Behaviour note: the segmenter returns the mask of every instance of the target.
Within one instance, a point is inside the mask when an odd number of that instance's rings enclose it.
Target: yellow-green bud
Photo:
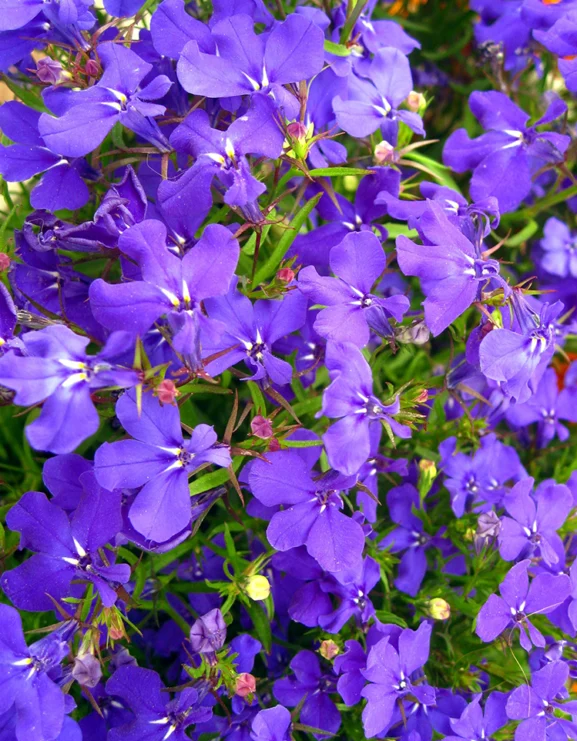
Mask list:
[[[269,581],[264,575],[254,575],[249,578],[245,589],[246,593],[252,600],[259,601],[267,599],[271,590]]]
[[[451,614],[451,609],[449,604],[443,598],[432,598],[427,604],[428,613],[434,620],[446,620],[450,618]]]
[[[324,659],[331,660],[337,656],[340,652],[338,645],[334,641],[330,640],[323,640],[320,647],[319,652]]]

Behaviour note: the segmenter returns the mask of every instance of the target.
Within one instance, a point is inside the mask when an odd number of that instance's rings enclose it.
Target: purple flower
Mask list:
[[[428,201],[428,210],[423,213],[419,221],[419,230],[425,243],[421,247],[402,235],[397,238],[397,260],[403,273],[421,278],[425,283],[423,287],[426,298],[424,302],[425,320],[432,333],[437,336],[470,307],[473,302],[480,299],[483,288],[493,280],[508,293],[507,283],[499,276],[499,263],[492,259],[484,259],[480,251],[449,221],[443,208],[437,201]]]
[[[200,334],[202,329],[208,336],[219,336],[225,328],[221,324],[206,318],[201,309],[201,302],[209,298],[226,294],[237,264],[239,253],[238,243],[224,226],[209,225],[195,246],[187,252],[182,261],[168,250],[166,228],[160,221],[146,220],[123,232],[119,240],[119,249],[138,264],[141,270],[143,280],[111,285],[98,278],[90,287],[90,300],[93,313],[97,320],[110,330],[120,328],[143,335],[161,315],[166,315],[168,324],[173,334],[173,348],[185,356],[193,369],[199,368],[201,360]]]
[[[311,21],[292,13],[285,21],[276,24],[270,34],[256,35],[253,29],[253,19],[244,14],[232,16],[216,23],[211,31],[218,49],[218,55],[202,53],[196,40],[187,43],[179,59],[177,69],[178,77],[183,88],[194,95],[201,95],[211,98],[223,98],[264,93],[270,95],[279,106],[286,106],[289,118],[294,118],[298,111],[298,102],[282,85],[309,79],[321,71],[324,57],[322,31]]]
[[[577,734],[577,724],[554,715],[556,710],[576,716],[577,712],[577,701],[560,702],[560,698],[565,695],[565,685],[569,676],[569,666],[563,661],[553,661],[532,674],[531,685],[523,685],[513,690],[507,702],[506,711],[509,718],[513,720],[522,720],[515,730],[515,741],[530,741],[530,739],[559,738],[574,738]]]
[[[63,94],[57,89],[45,97],[47,105],[58,114],[58,119],[44,112],[39,118],[39,131],[47,147],[52,151],[66,156],[81,157],[95,149],[118,122],[149,142],[162,151],[170,151],[170,145],[153,118],[166,112],[164,106],[150,102],[165,96],[173,83],[166,75],[157,75],[141,89],[140,84],[154,68],[132,50],[113,42],[106,42],[98,45],[98,54],[105,71],[96,85],[79,92]]]
[[[34,611],[52,610],[54,605],[50,597],[57,601],[70,596],[82,596],[84,589],[70,584],[74,579],[94,584],[105,607],[113,606],[117,600],[116,588],[129,581],[131,570],[127,564],[114,565],[112,552],[108,551],[109,563],[102,558],[100,550],[113,539],[122,528],[120,493],[107,491],[98,486],[91,471],[81,476],[84,492],[70,522],[65,512],[38,492],[27,492],[8,513],[6,521],[10,529],[21,533],[20,547],[33,551],[35,555],[2,575],[1,584],[4,591],[19,609]]]
[[[481,705],[481,694],[474,695],[472,701],[467,705],[458,719],[453,718],[449,719],[452,734],[444,737],[450,741],[460,741],[464,738],[468,741],[483,741],[490,738],[500,729],[507,724],[508,718],[505,709],[508,695],[500,692],[492,692],[487,698],[483,709]]]
[[[250,108],[246,114],[239,117],[224,132],[210,127],[208,114],[203,110],[193,110],[172,134],[169,140],[176,151],[185,153],[195,158],[195,164],[176,180],[164,180],[159,187],[158,198],[163,213],[178,232],[185,235],[193,236],[212,205],[211,184],[215,176],[224,189],[224,203],[239,207],[248,220],[259,221],[261,217],[256,199],[266,190],[266,186],[252,175],[246,155],[252,154],[274,159],[281,154],[284,141],[282,131],[276,119],[276,109],[271,99],[262,95],[255,95],[252,99]]]
[[[353,74],[349,76],[348,100],[343,100],[340,95],[334,98],[333,105],[338,125],[351,136],[359,138],[368,136],[380,128],[384,139],[396,146],[399,121],[405,123],[411,130],[420,135],[425,133],[421,117],[416,112],[400,109],[400,105],[404,102],[413,89],[413,82],[408,59],[402,52],[392,46],[381,48],[377,51],[367,70],[367,77],[359,77]]]
[[[426,550],[437,544],[435,539],[425,532],[422,520],[413,513],[413,508],[418,510],[420,501],[419,494],[412,484],[404,484],[390,489],[387,495],[387,503],[391,519],[398,525],[384,539],[379,542],[379,548],[384,549],[390,548],[392,553],[402,553],[395,582],[396,589],[416,597],[427,569]]]
[[[503,393],[521,403],[526,402],[534,392],[554,352],[555,333],[556,329],[555,321],[563,309],[563,304],[558,301],[553,304],[543,304],[538,311],[533,308],[520,292],[514,291],[512,297],[512,306],[515,320],[512,329],[494,327],[482,340],[479,347],[479,358],[481,371],[487,378],[498,382]]]
[[[473,114],[488,132],[474,140],[470,140],[465,129],[456,130],[446,142],[443,154],[443,163],[458,172],[474,170],[470,190],[473,201],[493,196],[497,198],[501,213],[514,211],[529,194],[532,186],[532,177],[540,167],[546,164],[561,162],[571,140],[567,136],[552,132],[539,132],[536,127],[550,123],[564,114],[567,109],[566,104],[558,98],[553,101],[544,116],[531,126],[527,125],[529,116],[503,93],[494,91],[482,92],[474,91],[469,98],[469,105]]]
[[[369,457],[371,448],[371,427],[387,424],[393,432],[404,439],[411,436],[410,429],[393,418],[401,410],[398,398],[386,405],[374,395],[371,369],[361,352],[354,344],[329,342],[326,351],[326,363],[332,381],[323,394],[323,406],[318,416],[324,415],[330,418],[340,418],[326,432],[323,439],[331,466],[346,475],[355,475]]]
[[[291,716],[289,711],[282,705],[277,706],[259,711],[252,723],[251,727],[252,731],[250,737],[251,741],[290,741],[289,731],[291,724]]]
[[[302,457],[298,453],[290,451],[281,451],[270,456],[270,462],[255,460],[250,469],[249,482],[251,490],[256,498],[267,507],[286,505],[286,509],[274,513],[267,530],[267,537],[271,545],[282,552],[305,544],[309,554],[327,571],[338,572],[359,567],[364,543],[363,529],[356,521],[340,512],[343,505],[341,492],[354,486],[357,477],[346,477],[334,471],[329,471],[319,478]]]
[[[540,258],[539,262],[543,269],[552,275],[564,278],[570,277],[577,278],[577,234],[571,232],[566,224],[553,216],[544,224],[544,237],[539,244],[544,253]]]
[[[320,587],[338,599],[339,603],[336,609],[320,616],[318,620],[318,625],[329,633],[338,633],[347,622],[354,616],[357,624],[363,628],[368,626],[370,619],[375,615],[375,609],[369,597],[370,593],[379,581],[381,576],[379,566],[375,560],[369,557],[365,557],[360,566],[354,569],[334,574],[334,583],[327,582]]]
[[[198,618],[193,624],[190,631],[190,640],[192,649],[195,653],[204,654],[213,654],[223,647],[226,637],[226,625],[220,609],[216,608]]]
[[[491,642],[508,628],[519,628],[521,646],[528,652],[532,646],[545,647],[545,640],[542,634],[535,628],[530,619],[533,615],[550,613],[558,606],[563,603],[570,593],[570,578],[563,574],[554,576],[548,573],[540,573],[529,583],[528,571],[530,564],[530,560],[524,560],[512,567],[499,587],[501,595],[492,594],[481,609],[477,617],[476,632],[483,642]]]
[[[300,292],[293,290],[286,294],[282,300],[259,300],[254,304],[237,290],[237,281],[232,279],[228,293],[223,297],[206,299],[205,305],[210,318],[222,322],[226,328],[219,340],[215,342],[209,338],[203,339],[203,357],[207,358],[225,350],[230,350],[205,365],[207,372],[214,376],[243,360],[254,373],[251,379],[260,381],[266,387],[272,383],[280,385],[289,384],[292,378],[292,368],[289,363],[274,356],[271,351],[273,343],[303,326],[305,322],[307,300]]]
[[[9,710],[16,721],[15,738],[19,741],[53,741],[59,737],[65,715],[65,696],[61,689],[49,676],[49,672],[59,665],[68,652],[66,637],[62,635],[62,629],[27,647],[24,639],[21,620],[16,609],[0,603],[0,717]],[[69,631],[69,626],[65,624],[64,630]]]
[[[329,696],[336,691],[336,676],[332,673],[326,673],[322,671],[318,658],[312,651],[304,650],[296,654],[290,663],[290,667],[294,675],[275,682],[273,689],[273,694],[277,700],[287,706],[292,707],[296,706],[304,700],[299,719],[302,724],[327,731],[334,734],[339,730],[341,723],[340,714],[335,704]],[[319,738],[323,738],[322,734],[315,734]]]
[[[345,642],[345,652],[337,656],[334,661],[334,669],[340,675],[337,684],[337,690],[346,706],[351,707],[360,703],[362,698],[362,691],[366,683],[366,681],[362,673],[366,668],[367,656],[360,643],[355,640],[349,640]]]
[[[171,701],[169,693],[165,691],[157,672],[134,666],[121,666],[106,683],[106,691],[109,696],[120,698],[134,713],[134,719],[129,723],[111,729],[108,734],[109,741],[162,741],[170,736],[176,741],[186,741],[189,737],[186,730],[193,724],[206,722],[212,715],[212,710],[200,704],[204,696],[191,686],[181,692]]]
[[[566,441],[569,437],[569,430],[559,420],[566,420],[570,422],[577,422],[577,394],[575,389],[566,388],[559,392],[557,374],[553,368],[548,368],[543,375],[534,394],[523,404],[516,404],[507,410],[506,415],[507,422],[515,428],[520,428],[524,433],[531,424],[537,423],[537,443],[540,448],[545,448],[556,436],[561,441]]]
[[[372,293],[373,287],[386,268],[386,256],[378,239],[371,231],[350,233],[337,245],[331,249],[329,259],[331,270],[337,277],[321,277],[313,266],[305,267],[299,274],[299,288],[312,304],[321,304],[327,307],[320,311],[314,323],[314,330],[324,338],[340,342],[351,342],[362,348],[369,342],[371,329],[381,335],[392,335],[392,329],[389,321],[392,316],[399,323],[410,306],[409,300],[403,295],[395,295],[388,298],[380,298]]]
[[[368,655],[366,669],[362,670],[362,674],[370,683],[360,693],[368,700],[362,715],[364,731],[369,739],[377,735],[385,735],[393,717],[393,712],[398,700],[410,695],[414,696],[418,702],[427,705],[433,705],[435,697],[435,690],[427,684],[415,683],[411,676],[428,661],[431,625],[424,621],[415,632],[408,629],[402,631],[398,640],[398,650],[394,648],[389,637],[385,637],[372,647]]]
[[[563,552],[563,543],[556,531],[561,528],[573,507],[573,497],[567,486],[553,482],[543,482],[537,487],[534,498],[530,495],[535,480],[528,478],[518,482],[503,499],[502,503],[509,516],[503,517],[499,536],[499,548],[501,557],[509,562],[519,557],[530,557],[538,553],[547,565],[552,566],[560,562],[557,553]]]
[[[36,449],[59,453],[68,453],[88,437],[96,432],[99,426],[99,417],[91,398],[91,390],[108,387],[131,387],[139,381],[136,372],[116,365],[112,360],[125,350],[130,338],[125,332],[113,333],[99,355],[88,356],[85,351],[90,339],[78,335],[63,325],[54,325],[38,331],[26,333],[22,338],[28,355],[20,357],[11,354],[0,357],[0,384],[16,391],[15,403],[24,407],[44,401],[41,415],[27,427],[26,432],[30,444]]]
[[[229,447],[218,444],[215,429],[202,423],[194,429],[190,438],[185,440],[182,432],[178,407],[162,405],[149,392],[142,396],[142,412],[139,413],[135,394],[129,391],[120,398],[116,406],[116,414],[123,427],[134,439],[103,444],[95,453],[95,474],[100,484],[108,489],[142,487],[131,505],[129,517],[133,527],[147,539],[162,542],[181,531],[191,521],[191,501],[188,485],[188,476],[204,463],[227,467],[231,461]]]

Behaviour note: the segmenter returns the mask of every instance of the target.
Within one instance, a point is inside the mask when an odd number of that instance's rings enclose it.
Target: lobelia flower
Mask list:
[[[553,216],[546,221],[543,231],[544,236],[539,244],[544,253],[539,259],[539,263],[544,270],[553,275],[565,278],[569,277],[577,278],[577,235],[569,230],[568,226]]]
[[[60,688],[48,675],[51,670],[58,667],[68,652],[67,637],[71,625],[66,624],[60,629],[27,647],[24,639],[21,619],[16,609],[0,603],[0,717],[9,710],[15,722],[15,737],[17,741],[56,741],[62,729],[65,713],[73,709],[67,706],[66,697]]]
[[[191,521],[191,501],[187,477],[205,462],[226,468],[231,462],[229,447],[218,443],[213,427],[202,424],[196,426],[188,440],[183,438],[178,407],[160,404],[150,392],[142,395],[142,408],[140,414],[134,392],[128,392],[120,398],[116,406],[116,414],[122,426],[134,439],[102,444],[95,453],[95,475],[100,484],[108,489],[142,487],[130,507],[129,518],[134,528],[147,539],[162,542],[181,531]]]
[[[498,440],[494,432],[481,438],[481,448],[471,456],[456,451],[457,438],[449,437],[440,444],[441,465],[445,478],[444,485],[450,492],[453,511],[457,517],[462,517],[466,510],[473,508],[478,511],[488,510],[494,505],[498,505],[508,490],[506,484],[510,481],[516,482],[527,476],[516,451]]]
[[[427,569],[426,551],[432,547],[438,546],[437,536],[431,536],[425,532],[422,520],[413,513],[413,508],[419,509],[420,501],[419,493],[412,484],[405,484],[391,489],[387,493],[387,504],[391,520],[398,525],[379,542],[379,549],[390,549],[392,553],[402,553],[398,568],[398,574],[394,583],[399,590],[412,596],[416,596],[419,590]]]
[[[9,137],[15,143],[10,146],[0,146],[0,173],[7,182],[21,182],[41,173],[45,173],[41,180],[30,192],[30,202],[33,208],[54,211],[62,209],[76,210],[85,205],[91,195],[82,177],[94,180],[98,175],[84,159],[66,159],[54,153],[47,147],[38,132],[38,125],[41,113],[30,108],[16,101],[10,101],[0,106],[0,128],[5,136]]]
[[[398,171],[385,167],[373,167],[371,173],[360,180],[353,203],[339,194],[335,194],[338,206],[329,198],[321,198],[316,208],[319,215],[326,223],[307,233],[298,234],[287,254],[287,258],[297,256],[297,262],[307,266],[313,266],[324,275],[329,273],[329,257],[331,250],[352,232],[371,232],[374,226],[383,242],[387,237],[387,230],[382,224],[376,223],[389,211],[386,202],[379,205],[376,199],[378,195],[384,194],[397,196],[399,191],[400,175]]]
[[[340,713],[330,696],[336,689],[336,676],[332,673],[325,673],[321,668],[318,657],[311,651],[304,650],[297,653],[289,664],[294,676],[281,679],[275,682],[273,688],[274,697],[280,702],[289,707],[295,707],[303,701],[299,719],[302,724],[334,734],[339,730],[341,723]],[[323,738],[323,734],[314,734],[318,738]]]
[[[498,382],[503,393],[519,403],[525,403],[536,390],[539,382],[555,351],[556,326],[555,321],[563,310],[563,305],[560,301],[550,304],[539,305],[539,310],[534,309],[519,291],[513,291],[511,303],[515,321],[512,329],[493,327],[482,340],[479,346],[479,360],[481,371],[487,378]]]
[[[16,391],[15,402],[23,407],[44,402],[40,416],[26,428],[27,437],[33,448],[58,453],[68,453],[88,437],[96,432],[99,426],[99,417],[91,398],[91,390],[108,387],[129,387],[138,384],[138,376],[135,371],[115,365],[114,358],[124,351],[130,338],[125,332],[111,334],[102,351],[93,357],[85,354],[89,339],[78,335],[64,325],[54,325],[38,331],[27,333],[21,337],[28,355],[19,357],[11,353],[0,358],[0,384]]]
[[[507,284],[499,275],[499,262],[492,259],[484,259],[482,253],[449,220],[442,206],[436,201],[428,201],[428,210],[423,213],[419,221],[419,231],[426,244],[417,245],[404,235],[397,236],[397,261],[404,275],[418,276],[423,282],[425,321],[433,335],[437,336],[470,307],[473,302],[480,299],[484,287],[493,280],[504,289],[506,296],[509,291]]]
[[[329,257],[330,269],[338,277],[321,277],[312,265],[300,270],[298,285],[301,292],[313,303],[327,306],[319,312],[313,326],[317,333],[328,340],[340,342],[351,342],[361,347],[368,344],[372,330],[379,334],[391,336],[393,331],[389,321],[391,317],[400,322],[411,304],[405,295],[398,295],[382,298],[372,293],[373,286],[386,269],[386,256],[378,238],[370,231],[350,233],[340,243],[331,249]]]
[[[177,67],[178,80],[187,92],[212,98],[226,98],[264,93],[272,98],[279,107],[285,107],[288,119],[295,118],[299,108],[297,99],[282,86],[287,84],[309,79],[321,71],[324,59],[324,39],[322,31],[311,21],[297,14],[290,14],[282,23],[276,23],[269,34],[256,35],[253,30],[254,22],[250,16],[239,14],[214,23],[211,32],[218,50],[218,54],[208,54],[201,51],[196,40],[188,42],[180,55]]]
[[[201,329],[209,336],[219,336],[225,328],[221,324],[205,317],[201,308],[201,302],[208,298],[226,294],[238,261],[240,247],[227,228],[216,224],[208,226],[195,246],[188,251],[182,259],[171,253],[167,246],[167,229],[161,221],[145,220],[122,233],[118,243],[120,251],[134,260],[141,269],[143,279],[114,285],[98,279],[90,286],[90,301],[94,316],[104,326],[113,330],[121,327],[142,336],[162,315],[166,315],[168,324],[173,334],[173,347],[186,358],[192,369],[197,369],[201,362]]]
[[[555,710],[571,714],[574,718],[577,713],[577,701],[560,702],[565,693],[565,685],[569,677],[569,666],[563,661],[553,661],[531,675],[531,686],[523,685],[513,690],[507,702],[506,711],[509,718],[513,720],[522,720],[515,730],[515,741],[526,741],[543,738],[575,738],[577,734],[577,723],[555,716]]]
[[[537,127],[550,123],[564,114],[568,107],[559,97],[551,103],[545,114],[531,126],[527,125],[530,117],[503,93],[494,91],[474,91],[469,98],[469,107],[487,133],[471,141],[465,129],[459,129],[451,134],[443,149],[443,163],[457,172],[474,171],[470,188],[471,198],[476,201],[492,196],[497,197],[500,213],[514,211],[530,193],[533,175],[544,165],[561,163],[570,142],[570,137],[553,132],[539,132]]]
[[[570,593],[570,579],[565,574],[557,575],[541,573],[534,577],[529,585],[528,570],[531,564],[529,560],[524,560],[512,567],[500,585],[499,589],[501,596],[492,594],[481,609],[477,617],[476,632],[483,642],[491,642],[508,628],[519,629],[521,646],[528,652],[533,646],[545,647],[545,639],[529,620],[535,614],[546,615],[563,603]]]
[[[19,609],[34,611],[52,610],[54,606],[53,600],[59,601],[68,596],[82,596],[84,589],[71,584],[74,579],[93,583],[105,607],[112,607],[117,599],[116,587],[129,581],[131,570],[129,564],[114,564],[113,554],[107,550],[108,564],[98,551],[113,540],[122,527],[120,494],[102,489],[94,479],[92,472],[86,472],[81,478],[84,492],[71,520],[61,508],[51,502],[41,492],[27,492],[7,514],[6,521],[11,530],[20,532],[20,549],[26,548],[35,554],[14,569],[4,572],[0,581],[3,590]]]
[[[283,705],[278,705],[272,708],[260,710],[252,722],[250,737],[251,741],[290,741],[291,714]]]
[[[252,154],[274,159],[281,155],[284,139],[282,131],[276,119],[276,109],[272,99],[263,95],[254,95],[251,100],[251,108],[231,124],[225,132],[210,127],[208,112],[201,110],[193,110],[171,135],[170,142],[176,151],[190,155],[195,158],[195,164],[176,180],[166,180],[161,183],[158,192],[158,201],[165,216],[179,233],[193,236],[212,205],[211,184],[215,176],[224,190],[224,202],[230,206],[238,206],[248,220],[256,222],[262,217],[256,199],[266,191],[266,186],[252,175],[246,155]]]
[[[509,721],[505,708],[507,703],[508,694],[494,691],[490,693],[486,700],[483,709],[481,705],[481,694],[474,695],[472,701],[466,706],[459,719],[449,718],[452,735],[444,736],[449,741],[460,741],[464,738],[468,741],[485,741],[491,737]]]
[[[190,641],[193,652],[201,654],[214,655],[216,651],[223,647],[226,637],[226,624],[219,608],[216,608],[197,619],[193,624],[190,631]]]
[[[559,70],[564,79],[567,89],[574,94],[577,90],[577,66],[575,62],[575,55],[577,51],[577,46],[575,38],[575,31],[577,24],[577,5],[571,10],[567,10],[555,21],[551,27],[546,29],[540,28],[534,30],[533,37],[550,51],[559,56],[557,62]]]
[[[98,659],[92,653],[85,653],[76,657],[74,663],[71,674],[76,681],[83,687],[93,688],[97,686],[102,677],[102,668]]]
[[[78,92],[62,93],[58,88],[45,94],[45,102],[59,117],[44,113],[40,116],[38,128],[46,146],[52,151],[65,156],[82,157],[97,148],[118,121],[164,153],[170,151],[170,145],[153,118],[165,112],[165,106],[149,102],[164,97],[172,85],[171,79],[164,75],[155,76],[142,90],[139,85],[154,67],[142,59],[132,50],[113,42],[104,42],[96,48],[104,71],[96,85]]]
[[[119,698],[134,712],[134,719],[129,723],[110,729],[108,733],[108,741],[163,741],[171,736],[176,741],[186,741],[189,737],[186,731],[191,725],[208,721],[212,715],[212,709],[201,705],[205,692],[189,687],[180,692],[171,701],[169,693],[165,691],[159,676],[156,672],[135,666],[121,666],[106,683],[106,693],[110,696]]]
[[[17,324],[17,311],[12,298],[9,292],[2,282],[0,284],[0,357],[6,353],[14,351],[18,354],[24,347],[22,341],[13,335]]]
[[[8,31],[20,29],[30,23],[41,13],[59,29],[68,30],[83,28],[89,29],[94,23],[94,16],[88,11],[88,7],[91,3],[84,0],[74,0],[70,2],[53,4],[44,2],[44,0],[27,0],[23,2],[12,0],[0,0],[0,31]]]
[[[339,600],[338,607],[326,614],[321,615],[318,620],[318,625],[329,633],[338,633],[353,615],[357,624],[364,628],[375,614],[375,609],[369,597],[371,591],[380,580],[380,568],[376,561],[369,557],[365,557],[360,566],[355,569],[338,572],[333,575],[334,581],[320,587]]]
[[[286,509],[277,512],[273,515],[267,530],[267,537],[271,545],[282,552],[305,544],[308,552],[325,571],[338,572],[360,566],[364,542],[364,532],[356,521],[340,512],[343,502],[340,492],[355,486],[356,477],[347,477],[331,470],[319,478],[303,458],[293,451],[280,451],[270,456],[270,462],[255,460],[250,467],[249,484],[253,495],[266,506],[286,505]]]
[[[550,481],[544,481],[536,488],[534,497],[530,495],[534,484],[534,478],[520,480],[504,497],[502,503],[508,515],[502,518],[499,536],[499,549],[501,557],[508,562],[519,557],[528,558],[538,553],[547,566],[553,566],[559,562],[558,552],[563,552],[563,543],[557,532],[563,525],[573,507],[573,498],[568,486]]]
[[[271,351],[273,343],[302,327],[305,323],[307,300],[299,291],[291,290],[280,300],[258,300],[254,304],[237,290],[237,280],[233,277],[227,294],[221,297],[206,299],[205,304],[209,317],[223,323],[227,327],[217,343],[203,337],[203,357],[207,358],[224,350],[229,350],[220,357],[209,362],[205,366],[206,371],[212,375],[217,375],[243,359],[253,373],[250,380],[260,381],[266,388],[271,383],[282,385],[289,384],[292,378],[292,368],[289,363],[274,356]]]
[[[347,640],[345,643],[345,652],[336,657],[333,665],[335,671],[340,675],[337,684],[337,690],[345,704],[349,707],[355,706],[362,701],[362,691],[366,683],[365,679],[362,672],[366,667],[367,656],[360,643],[355,640]]]
[[[413,90],[413,82],[408,58],[400,51],[392,47],[383,47],[376,52],[367,70],[367,77],[359,77],[353,74],[349,76],[348,99],[344,100],[341,96],[336,96],[333,101],[333,107],[338,125],[351,136],[359,138],[368,136],[380,128],[384,139],[395,147],[400,120],[418,135],[425,134],[421,117],[413,111],[399,109],[401,105]]]
[[[366,669],[362,670],[362,674],[369,683],[360,693],[368,700],[362,714],[363,726],[368,739],[378,735],[385,735],[393,717],[393,712],[397,701],[410,695],[416,698],[419,703],[426,705],[433,705],[435,698],[435,689],[426,684],[417,684],[412,682],[411,676],[428,661],[431,626],[428,622],[423,622],[415,632],[409,629],[403,630],[398,639],[398,650],[394,648],[389,637],[384,638],[374,645],[368,653]]]
[[[317,415],[340,419],[328,429],[323,438],[329,462],[331,466],[342,473],[350,476],[356,474],[369,457],[371,448],[371,428],[383,424],[388,425],[393,433],[404,439],[411,436],[410,428],[397,422],[394,417],[400,410],[400,403],[397,397],[389,404],[385,404],[374,395],[371,369],[361,352],[354,344],[329,342],[326,351],[326,364],[332,381],[323,394],[322,410]]]
[[[577,635],[577,558],[571,566],[568,573],[570,581],[571,592],[567,600],[552,613],[550,614],[549,619],[566,633],[573,636]]]

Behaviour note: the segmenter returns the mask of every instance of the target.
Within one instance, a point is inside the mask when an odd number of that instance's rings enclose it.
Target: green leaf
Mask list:
[[[325,51],[336,56],[343,57],[349,56],[351,54],[351,50],[347,48],[344,44],[338,44],[326,39],[324,43],[324,47]]]
[[[312,211],[316,206],[324,193],[317,194],[306,203],[294,216],[289,226],[279,240],[271,255],[262,267],[257,270],[255,277],[254,284],[257,285],[272,277],[297,236],[302,226]]]
[[[503,241],[505,245],[511,247],[519,247],[533,236],[539,230],[539,225],[533,218],[518,233]]]
[[[371,170],[360,168],[340,167],[319,168],[308,171],[311,177],[324,177],[347,176],[363,176],[369,174],[373,174]]]
[[[409,229],[407,225],[403,224],[385,224],[390,240],[396,239],[398,236],[402,235],[412,239],[418,236],[417,230]]]
[[[5,75],[3,75],[2,80],[6,85],[14,94],[14,95],[26,105],[38,111],[44,112],[48,112],[48,111],[41,97],[33,92],[26,89],[18,85]]]
[[[235,544],[229,528],[225,522],[224,531],[224,535],[225,545],[227,553],[229,559],[233,565],[237,558],[237,553]]]
[[[404,159],[412,160],[426,167],[440,184],[450,188],[460,193],[460,189],[456,182],[451,175],[451,170],[438,162],[416,151],[412,151],[403,154]]]
[[[191,482],[189,486],[190,495],[193,496],[204,492],[222,485],[229,480],[229,474],[227,469],[221,469],[204,475]],[[243,460],[242,456],[235,456],[233,459],[233,470],[236,472],[240,466]]]
[[[305,448],[322,446],[322,440],[282,440],[282,446],[290,448]]]
[[[408,628],[407,623],[401,618],[393,613],[389,612],[385,610],[376,610],[376,616],[381,622],[386,623],[391,623],[399,626],[403,628]]]
[[[247,383],[254,405],[256,413],[266,417],[266,402],[264,397],[260,388],[256,383],[252,381],[248,381]]]
[[[265,612],[259,604],[255,602],[245,603],[245,606],[253,623],[257,635],[264,647],[266,652],[270,653],[272,642],[272,635],[270,623]]]

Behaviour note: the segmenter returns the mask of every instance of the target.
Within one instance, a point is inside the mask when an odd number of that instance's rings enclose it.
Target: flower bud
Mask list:
[[[280,281],[287,284],[291,282],[295,279],[295,274],[293,270],[289,268],[282,268],[276,272],[276,278]]]
[[[281,448],[280,442],[275,438],[274,437],[269,440],[268,446],[268,450],[271,452],[277,452],[282,449]]]
[[[248,580],[245,591],[250,598],[255,601],[259,601],[267,599],[270,593],[270,584],[267,578],[262,575],[253,575]]]
[[[10,259],[8,255],[4,253],[0,253],[0,272],[3,272],[9,269],[10,265]]]
[[[190,638],[192,649],[195,653],[206,654],[210,654],[220,649],[224,644],[226,636],[226,625],[220,609],[215,608],[199,618],[195,622],[191,627]]]
[[[416,398],[415,401],[416,404],[422,404],[426,403],[429,399],[428,389],[423,389]],[[434,475],[436,476],[436,469]],[[434,462],[433,465],[434,467]]]
[[[333,640],[323,640],[320,647],[319,652],[324,659],[331,660],[337,656],[341,652],[338,646]]]
[[[72,670],[72,676],[79,684],[86,687],[93,688],[98,684],[102,676],[102,670],[99,662],[91,653],[87,653],[76,657],[74,663]]]
[[[245,698],[253,694],[256,690],[256,679],[252,674],[244,672],[240,674],[236,677],[236,683],[235,694],[240,697]]]
[[[303,123],[294,121],[296,122],[289,123],[287,127],[287,131],[291,138],[299,140],[305,140],[307,135],[307,129]]]
[[[375,161],[379,164],[383,164],[392,163],[395,161],[395,148],[388,142],[383,140],[375,147],[374,154]]]
[[[430,616],[436,620],[446,620],[450,618],[451,614],[450,606],[443,598],[432,598],[427,604],[427,609]]]
[[[163,404],[173,404],[176,398],[180,393],[172,380],[164,379],[158,386],[156,391],[159,401]]]
[[[61,63],[57,60],[52,59],[49,57],[44,57],[37,61],[36,75],[40,81],[52,85],[56,84],[61,80],[63,68]]]
[[[268,419],[260,415],[256,415],[251,421],[250,425],[252,434],[257,437],[263,439],[269,439],[273,434],[273,428],[271,420]]]
[[[406,99],[406,103],[409,109],[414,112],[418,112],[425,104],[425,99],[423,95],[415,91],[411,91]]]
[[[85,71],[87,75],[91,77],[98,77],[101,71],[99,64],[95,60],[89,59],[85,66]]]
[[[437,474],[437,471],[435,462],[425,459],[421,459],[418,465],[421,472],[431,477],[431,478],[435,478]]]

